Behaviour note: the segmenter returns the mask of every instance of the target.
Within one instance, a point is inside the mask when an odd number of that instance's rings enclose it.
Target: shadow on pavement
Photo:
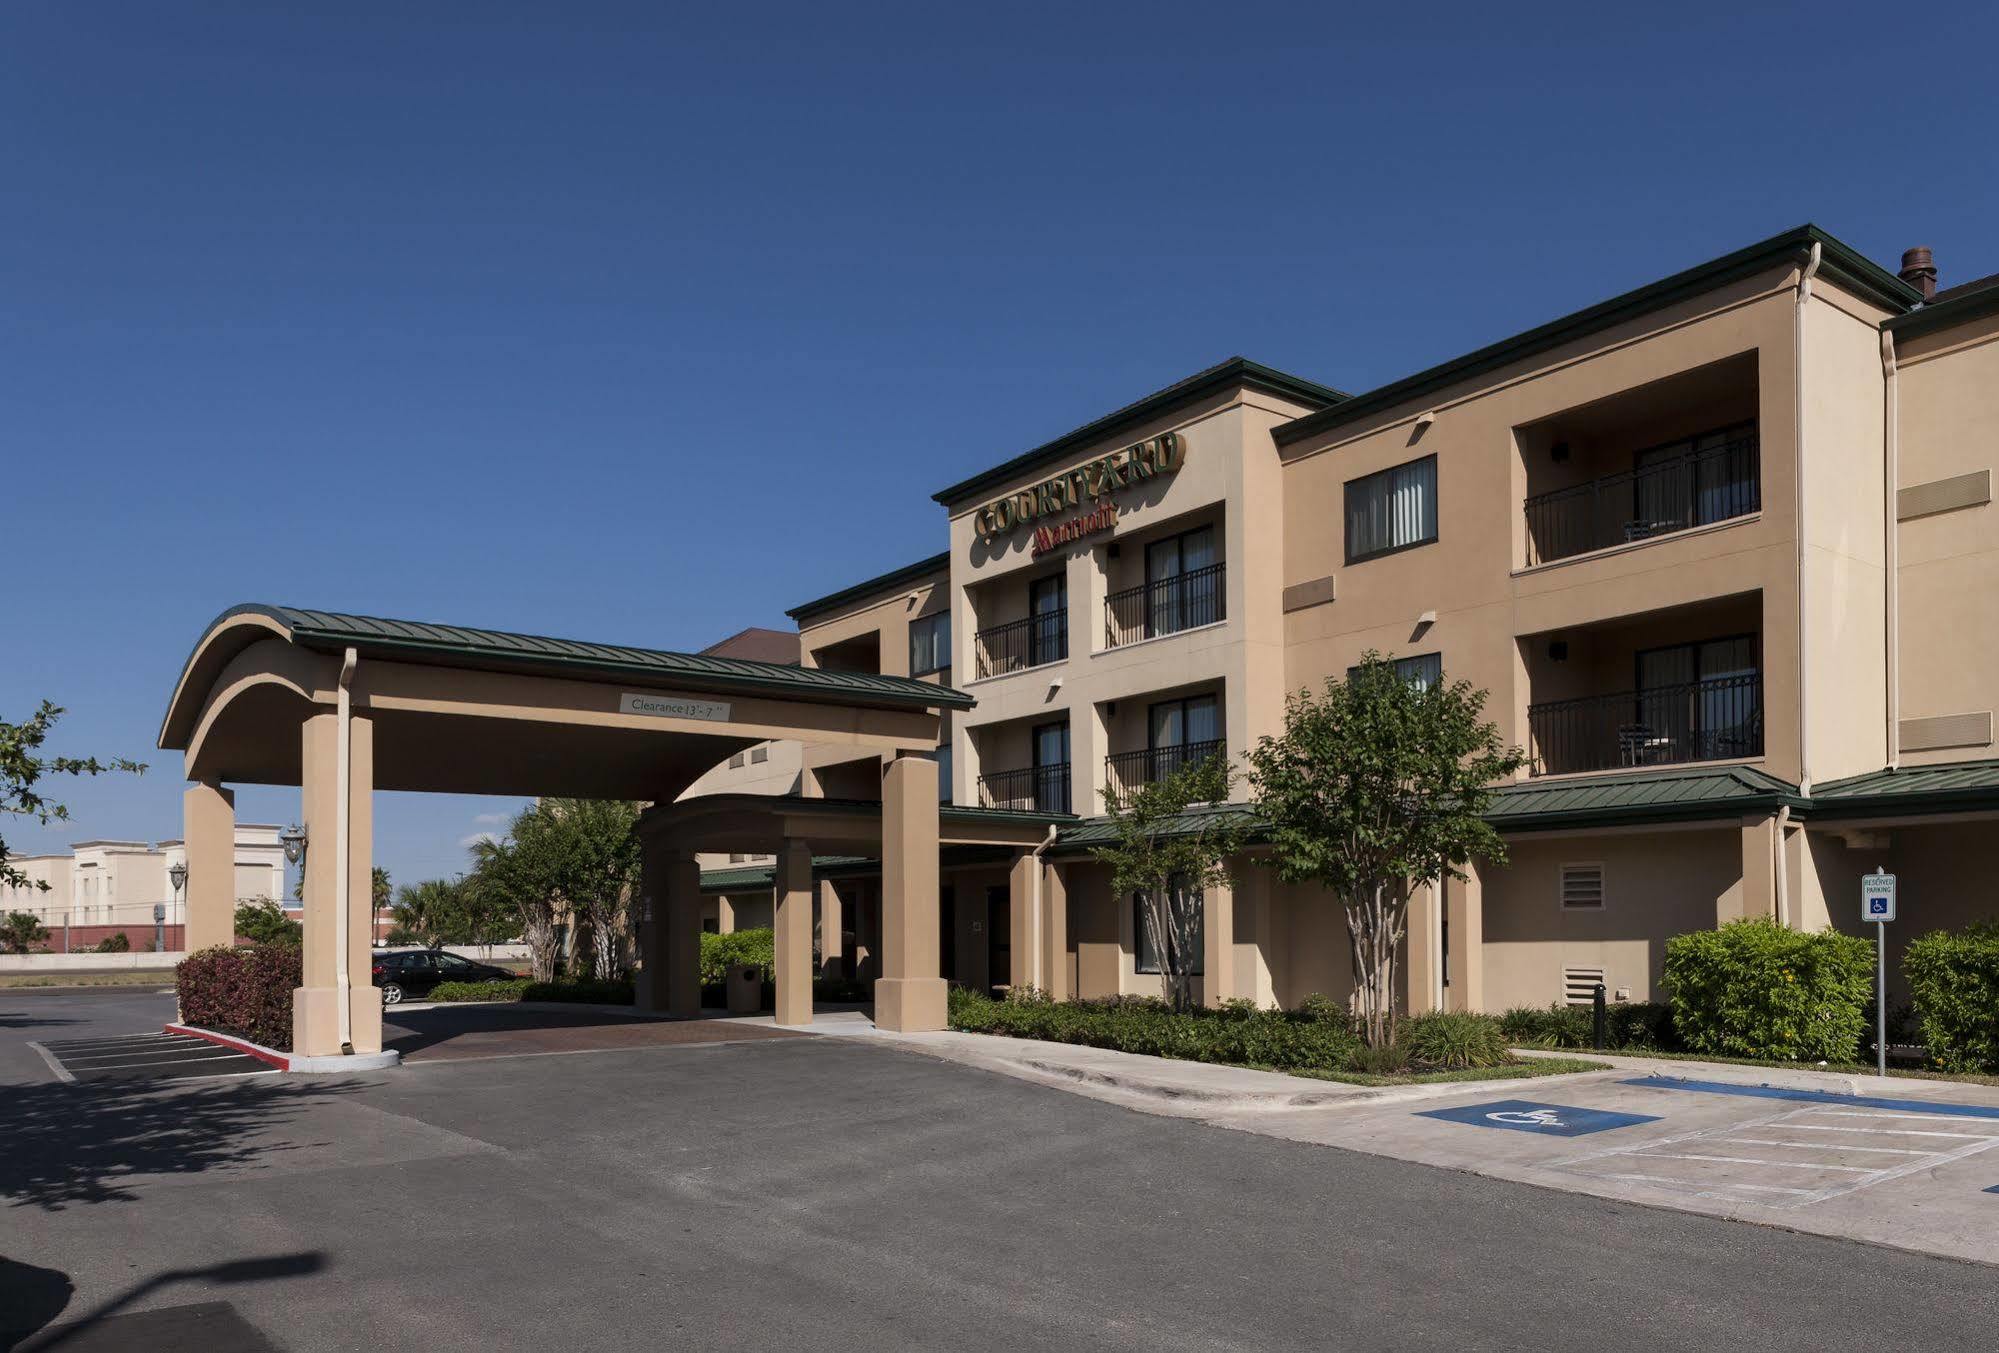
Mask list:
[[[43,1017],[15,1012],[0,1012],[0,1028],[22,1028],[72,1025],[83,1022],[75,1019]]]
[[[385,1010],[384,1047],[398,1051],[404,1058],[463,1036],[535,1029],[583,1029],[627,1026],[646,1022],[635,1016],[583,1009],[574,1010],[522,1009],[506,1005],[444,1005],[422,1010]]]
[[[242,1163],[307,1144],[270,1139],[269,1133],[292,1122],[312,1101],[362,1088],[354,1082],[299,1082],[262,1078],[169,1088],[107,1081],[88,1084],[12,1084],[0,1091],[0,1201],[11,1207],[34,1206],[47,1210],[132,1198],[126,1182],[135,1177],[195,1173]]]
[[[66,1308],[75,1288],[66,1274],[58,1270],[43,1268],[0,1256],[0,1350],[13,1350],[22,1339],[49,1324]]]
[[[144,1349],[154,1353],[266,1353],[276,1347],[237,1313],[231,1303],[214,1301],[162,1307],[124,1314],[125,1309],[162,1288],[177,1283],[197,1282],[212,1285],[235,1285],[309,1276],[326,1268],[324,1252],[314,1250],[227,1262],[193,1268],[166,1270],[132,1286],[75,1321],[48,1328],[60,1305],[33,1324],[15,1321],[12,1291],[1,1287],[9,1327],[0,1331],[0,1349],[34,1353],[61,1348],[66,1353],[107,1353],[111,1350]],[[69,1279],[57,1273],[65,1303],[68,1297]],[[45,1328],[44,1337],[19,1342]],[[0,1267],[0,1281],[8,1275]]]

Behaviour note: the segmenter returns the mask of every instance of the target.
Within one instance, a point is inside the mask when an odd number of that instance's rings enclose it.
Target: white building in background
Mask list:
[[[165,948],[179,949],[185,889],[177,899],[169,870],[187,860],[182,841],[87,840],[74,843],[69,852],[12,857],[9,862],[29,878],[26,886],[0,887],[0,912],[26,911],[38,917],[50,933],[47,945],[53,952],[93,948],[101,941],[123,931],[134,950],[151,950],[156,937],[156,906],[162,907]],[[235,829],[234,894],[238,901],[275,900],[288,907],[295,906],[286,887],[285,865],[278,825],[238,824]]]

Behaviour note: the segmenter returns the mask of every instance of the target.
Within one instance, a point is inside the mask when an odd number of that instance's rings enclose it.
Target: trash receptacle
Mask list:
[[[726,1009],[733,1014],[757,1013],[762,1005],[762,977],[759,968],[746,964],[733,964],[728,967],[725,981]]]

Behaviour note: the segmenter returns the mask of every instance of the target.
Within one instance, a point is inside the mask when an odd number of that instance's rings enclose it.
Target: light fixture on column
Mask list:
[[[178,861],[169,868],[169,878],[174,893],[175,917],[177,922],[181,914],[181,896],[188,874],[187,864],[183,861]]]
[[[307,831],[300,825],[295,823],[278,833],[286,862],[294,866],[300,865],[304,857],[307,843]]]

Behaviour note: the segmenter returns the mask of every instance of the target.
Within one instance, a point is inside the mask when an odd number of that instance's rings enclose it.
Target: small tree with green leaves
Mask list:
[[[40,754],[49,732],[64,710],[46,700],[25,723],[15,724],[0,720],[0,814],[29,817],[43,825],[70,818],[66,807],[45,797],[37,787],[44,775],[93,776],[113,771],[143,773],[145,765],[121,758],[102,763],[95,758],[50,757]],[[0,887],[33,887],[47,892],[47,882],[32,879],[10,864],[5,837],[0,835]]]
[[[1092,848],[1095,857],[1110,867],[1113,897],[1137,896],[1144,937],[1158,958],[1166,1000],[1176,1011],[1193,1006],[1192,968],[1200,950],[1201,900],[1207,889],[1230,886],[1229,860],[1242,849],[1246,832],[1241,811],[1204,809],[1227,802],[1234,774],[1226,758],[1216,756],[1182,767],[1160,779],[1121,790],[1113,784],[1102,791],[1115,840]]]
[[[1394,1043],[1396,954],[1406,935],[1409,893],[1416,887],[1464,876],[1463,865],[1476,858],[1503,865],[1507,856],[1501,837],[1483,820],[1496,784],[1514,775],[1526,757],[1482,717],[1487,693],[1463,681],[1420,686],[1399,675],[1379,653],[1369,652],[1345,681],[1329,678],[1321,696],[1302,690],[1288,698],[1282,735],[1263,737],[1249,753],[1249,778],[1272,849],[1269,862],[1285,882],[1316,885],[1331,893],[1343,907],[1351,940],[1355,1014],[1371,1047]]]
[[[238,903],[234,914],[233,927],[236,934],[258,944],[277,944],[295,947],[302,945],[303,927],[299,921],[291,918],[277,902],[268,898],[260,898]]]
[[[47,940],[49,933],[38,917],[33,913],[17,910],[8,913],[0,921],[0,945],[4,945],[6,952],[14,954],[28,954],[33,946]]]

